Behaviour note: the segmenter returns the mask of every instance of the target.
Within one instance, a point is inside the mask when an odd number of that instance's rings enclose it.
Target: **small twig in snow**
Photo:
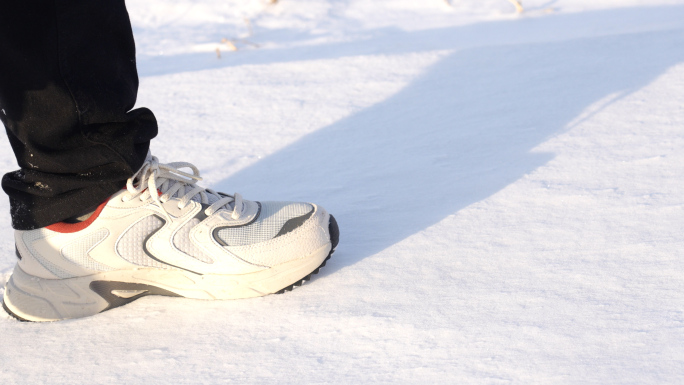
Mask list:
[[[234,44],[234,40],[229,40],[225,38],[224,38],[220,41],[223,43],[227,45],[229,50],[233,51],[237,51],[238,49],[236,45]]]
[[[522,13],[524,10],[520,1],[516,0],[507,0],[510,2],[515,6],[516,10],[518,13]]]

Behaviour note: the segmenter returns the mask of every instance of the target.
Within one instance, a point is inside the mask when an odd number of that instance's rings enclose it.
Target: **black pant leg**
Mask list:
[[[43,227],[82,213],[85,209],[95,206],[123,187],[126,180],[140,168],[146,156],[150,140],[157,135],[157,124],[152,112],[144,108],[131,111],[136,101],[138,82],[133,35],[124,0],[0,0],[0,119],[4,124],[20,170],[6,174],[2,181],[2,187],[10,198],[13,228],[25,230]]]

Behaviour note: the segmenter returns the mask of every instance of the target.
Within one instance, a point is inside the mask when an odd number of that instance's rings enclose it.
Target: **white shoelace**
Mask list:
[[[165,164],[159,163],[158,157],[150,156],[140,170],[128,180],[126,186],[128,193],[121,198],[124,202],[139,196],[142,202],[150,197],[162,211],[168,220],[173,221],[170,215],[162,205],[175,195],[182,196],[178,205],[179,210],[185,208],[194,197],[199,196],[201,204],[210,204],[209,196],[216,199],[204,212],[209,216],[223,208],[230,208],[226,205],[235,202],[231,215],[232,219],[238,219],[242,212],[243,207],[242,196],[237,193],[232,196],[198,186],[194,183],[202,180],[199,171],[193,164],[186,162],[176,162]],[[193,173],[191,174],[178,170],[182,168],[190,168]],[[162,195],[155,193],[149,193],[153,191],[159,191]],[[134,180],[138,180],[138,185],[134,186]]]

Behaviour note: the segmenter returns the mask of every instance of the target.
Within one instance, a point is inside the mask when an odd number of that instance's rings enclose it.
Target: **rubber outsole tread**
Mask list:
[[[10,316],[18,321],[23,322],[32,322],[32,321],[25,319],[15,314],[8,308],[4,302],[3,300],[2,302],[2,306],[5,311]]]
[[[300,280],[276,292],[275,294],[282,294],[291,291],[296,287],[303,285],[307,281],[311,280],[312,276],[319,273],[320,269],[325,266],[327,262],[332,256],[339,241],[339,228],[335,219],[331,214],[330,219],[329,227],[330,237],[332,245],[331,251],[323,262],[311,273]]]
[[[318,274],[318,271],[319,273],[321,267],[322,267],[326,264],[327,260],[331,258],[333,253],[334,253],[334,248],[327,257],[325,261],[315,270],[310,274],[298,281],[280,290],[273,294],[282,294],[291,291],[296,287],[301,286],[307,281],[311,280],[312,275]]]

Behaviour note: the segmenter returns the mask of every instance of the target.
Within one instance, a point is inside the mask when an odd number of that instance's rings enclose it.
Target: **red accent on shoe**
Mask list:
[[[48,229],[55,232],[64,233],[72,233],[80,231],[86,228],[91,224],[97,219],[109,200],[109,198],[98,207],[92,215],[85,221],[77,223],[71,223],[59,222],[45,227]]]

